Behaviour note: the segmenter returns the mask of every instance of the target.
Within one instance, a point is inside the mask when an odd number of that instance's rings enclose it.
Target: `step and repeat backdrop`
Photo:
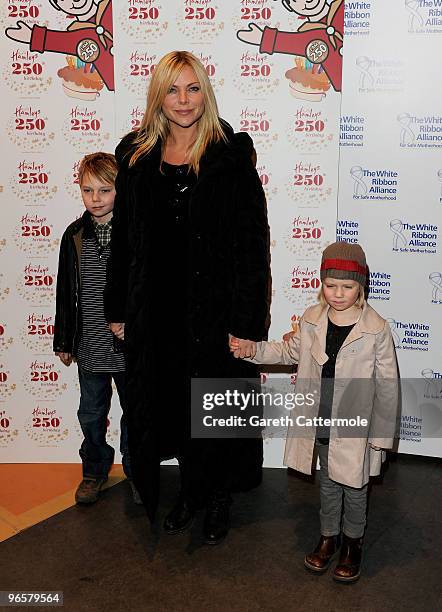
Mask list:
[[[347,10],[342,104],[337,235],[339,239],[360,242],[366,250],[370,269],[369,302],[390,324],[399,362],[402,381],[402,412],[399,451],[442,457],[442,257],[441,253],[442,205],[442,110],[440,105],[442,83],[437,77],[442,68],[442,57],[439,51],[442,43],[442,2],[438,0],[378,0],[374,2],[346,2]]]
[[[319,0],[312,9],[306,2],[270,0],[86,0],[80,9],[66,0],[9,0],[0,5],[3,28],[0,38],[3,135],[0,194],[0,462],[76,462],[82,437],[76,414],[80,389],[74,364],[66,369],[52,352],[58,243],[66,226],[83,212],[76,170],[83,155],[100,150],[112,152],[122,135],[137,128],[143,116],[147,86],[160,57],[172,49],[188,49],[201,59],[213,84],[221,115],[237,130],[251,134],[258,154],[257,169],[266,193],[271,231],[273,289],[271,339],[295,328],[305,308],[317,300],[321,251],[336,238],[362,242],[370,265],[370,302],[391,323],[403,376],[417,384],[405,390],[407,408],[402,417],[400,451],[441,457],[442,445],[439,437],[425,435],[425,416],[440,408],[442,380],[441,346],[442,264],[438,242],[442,208],[442,117],[439,113],[442,24],[442,1],[347,2]],[[118,448],[120,407],[114,398],[109,418],[108,441]],[[266,465],[281,466],[283,441],[266,439]],[[343,95],[341,91],[343,29],[345,28]]]

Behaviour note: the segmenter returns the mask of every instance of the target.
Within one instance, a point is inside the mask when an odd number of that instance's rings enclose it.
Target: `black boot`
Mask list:
[[[203,529],[204,540],[206,544],[216,545],[224,539],[229,531],[230,523],[229,509],[232,502],[230,495],[225,492],[216,492],[211,496],[207,505]]]
[[[171,535],[181,533],[190,528],[193,522],[195,511],[194,505],[181,493],[178,498],[176,503],[164,520],[163,527],[166,532]]]

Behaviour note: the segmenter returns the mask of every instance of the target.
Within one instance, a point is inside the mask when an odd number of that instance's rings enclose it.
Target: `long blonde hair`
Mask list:
[[[188,154],[189,166],[198,174],[200,160],[210,142],[226,141],[226,137],[219,118],[217,105],[213,90],[203,65],[194,55],[186,51],[173,51],[162,57],[156,67],[151,80],[147,95],[147,103],[144,116],[134,142],[136,148],[129,161],[130,167],[141,157],[149,153],[155,146],[160,139],[163,149],[170,131],[169,122],[162,110],[164,99],[184,67],[188,66],[193,69],[199,82],[204,100],[204,112],[197,124],[197,136]]]

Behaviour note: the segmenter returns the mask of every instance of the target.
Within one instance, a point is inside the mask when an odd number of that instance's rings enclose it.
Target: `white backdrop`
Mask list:
[[[433,396],[442,370],[440,342],[436,341],[442,304],[442,264],[437,245],[441,211],[442,164],[436,157],[441,141],[421,140],[442,130],[442,117],[438,116],[441,29],[428,25],[428,10],[397,0],[388,2],[347,2],[341,146],[339,151],[340,94],[333,89],[321,68],[288,53],[267,54],[239,39],[236,34],[252,23],[293,33],[305,22],[273,0],[140,0],[113,0],[113,42],[106,38],[107,49],[95,64],[107,83],[102,83],[97,70],[79,60],[95,53],[96,33],[110,31],[106,12],[84,36],[81,48],[72,42],[77,33],[67,27],[76,19],[53,9],[47,0],[10,0],[0,6],[1,21],[9,28],[20,19],[33,29],[31,46],[2,37],[1,90],[3,123],[0,250],[0,462],[77,462],[81,433],[76,417],[79,390],[75,368],[64,368],[51,352],[58,243],[65,226],[83,212],[75,171],[83,154],[99,150],[112,151],[120,137],[137,126],[142,116],[148,79],[161,55],[173,49],[188,49],[201,58],[212,81],[222,115],[236,129],[250,132],[258,154],[257,168],[267,195],[271,229],[273,290],[271,337],[277,339],[295,325],[304,308],[316,300],[321,250],[334,239],[339,199],[338,237],[360,241],[366,250],[371,270],[372,304],[393,324],[399,337],[428,339],[427,350],[415,350],[413,343],[398,350],[402,373],[409,378],[432,377]],[[428,247],[429,253],[401,252],[403,241],[411,239],[412,225],[421,227],[417,231],[436,235],[436,247]],[[401,442],[401,451],[442,456],[440,440],[406,441]],[[283,440],[266,440],[266,465],[281,466]],[[112,403],[108,433],[110,444],[118,445],[119,405]],[[107,72],[113,56],[115,63],[115,94]],[[405,334],[409,330],[428,333],[426,337]],[[372,186],[396,191],[371,193]],[[41,25],[59,33],[42,35]],[[415,410],[421,419],[422,407]]]
[[[442,341],[442,263],[440,237],[442,221],[442,111],[440,105],[442,86],[439,76],[442,68],[442,1],[397,0],[378,2],[347,4],[372,5],[365,11],[366,33],[346,31],[338,212],[338,233],[343,239],[359,241],[365,248],[370,269],[370,285],[369,302],[390,322],[397,351],[403,385],[403,403],[399,451],[432,456],[442,456]]]

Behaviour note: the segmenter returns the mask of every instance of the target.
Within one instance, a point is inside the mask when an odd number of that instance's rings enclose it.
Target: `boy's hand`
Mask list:
[[[124,332],[125,324],[123,323],[109,323],[109,327],[112,333],[120,340],[124,340]]]
[[[374,450],[376,451],[380,451],[382,450],[381,447],[375,446],[373,444],[369,443],[370,447]]]
[[[59,357],[62,362],[65,366],[69,366],[73,362],[73,358],[72,354],[65,352],[55,352],[55,355]]]
[[[284,342],[288,342],[295,334],[297,332],[291,331],[286,333],[285,333],[282,338]]]
[[[229,334],[229,344],[230,350],[235,358],[253,358],[256,354],[257,347],[256,342],[249,340],[239,339]]]

